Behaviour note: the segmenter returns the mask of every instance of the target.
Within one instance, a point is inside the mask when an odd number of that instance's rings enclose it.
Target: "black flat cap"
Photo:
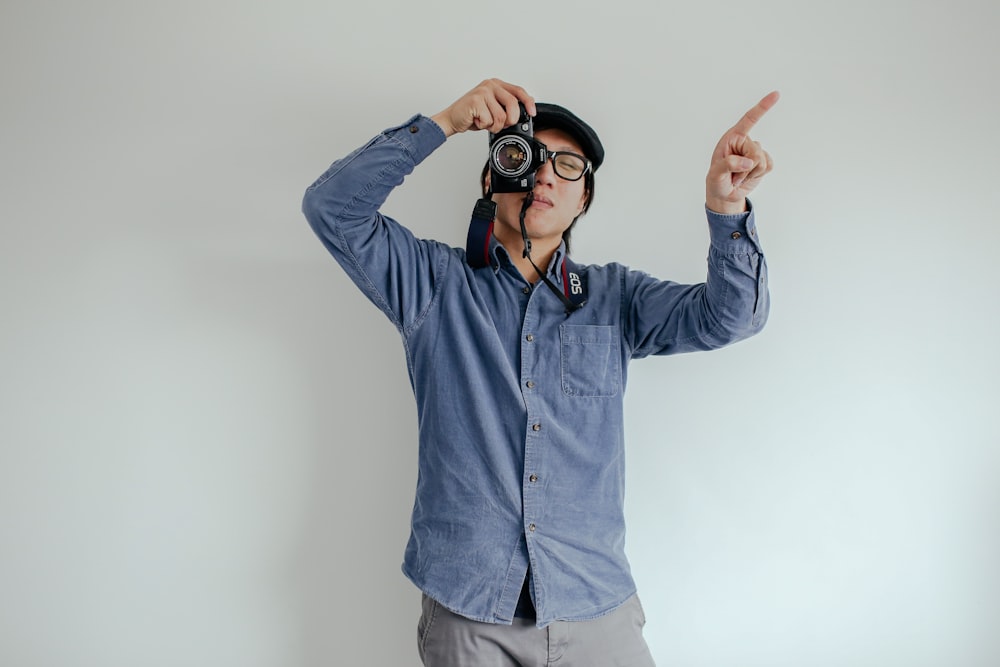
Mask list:
[[[536,103],[536,114],[533,119],[534,130],[557,129],[564,131],[577,141],[583,150],[586,157],[590,160],[595,172],[604,160],[604,149],[597,134],[590,126],[564,107],[555,104],[543,103]]]

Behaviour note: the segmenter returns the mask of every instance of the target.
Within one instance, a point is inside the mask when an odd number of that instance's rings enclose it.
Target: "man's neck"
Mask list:
[[[559,246],[558,240],[555,245],[549,244],[547,248],[541,242],[532,240],[530,260],[523,256],[524,247],[523,240],[519,237],[516,242],[503,245],[507,250],[511,260],[520,273],[529,283],[534,284],[541,278],[532,265],[532,260],[540,271],[547,271],[554,255]]]

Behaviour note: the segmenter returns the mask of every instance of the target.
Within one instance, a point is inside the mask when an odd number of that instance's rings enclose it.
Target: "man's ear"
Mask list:
[[[486,197],[490,191],[490,184],[491,180],[490,179],[491,175],[488,170],[483,181],[483,196]]]

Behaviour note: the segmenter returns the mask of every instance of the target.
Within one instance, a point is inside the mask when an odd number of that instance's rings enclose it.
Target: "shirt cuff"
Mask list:
[[[383,135],[401,144],[417,165],[445,142],[446,137],[442,129],[430,118],[417,114],[412,117],[403,124],[383,130]]]
[[[708,221],[712,245],[725,254],[763,253],[758,238],[753,207],[751,202],[747,200],[748,211],[736,214],[719,214],[705,207]]]

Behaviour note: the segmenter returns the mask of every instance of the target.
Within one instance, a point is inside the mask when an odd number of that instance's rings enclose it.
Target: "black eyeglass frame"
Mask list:
[[[592,168],[592,162],[584,156],[571,151],[551,151],[542,143],[538,142],[543,150],[544,160],[552,162],[553,169],[557,176],[567,181],[577,181],[584,177]],[[569,178],[560,173],[555,160],[561,155],[568,155],[579,159],[584,162],[584,167],[576,178]]]

